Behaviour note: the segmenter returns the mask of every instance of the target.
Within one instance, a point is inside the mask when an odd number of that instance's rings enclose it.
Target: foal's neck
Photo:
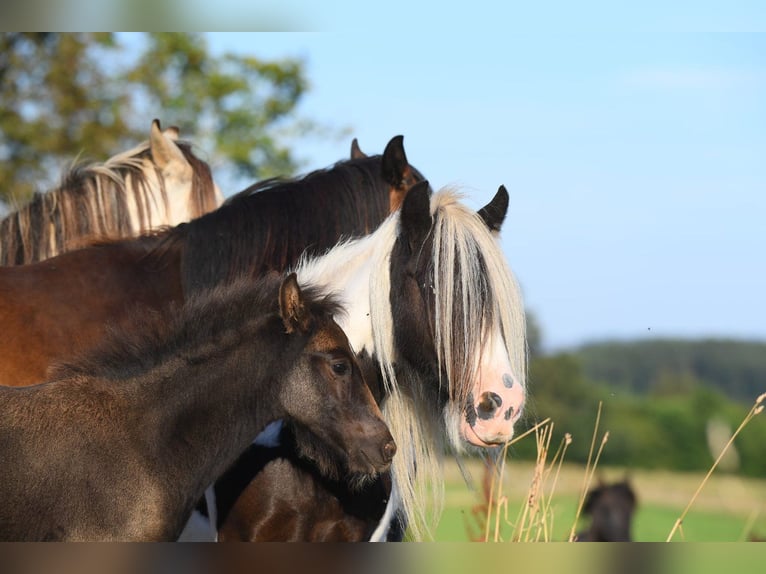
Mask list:
[[[285,415],[277,403],[276,361],[291,363],[290,359],[279,358],[281,342],[277,336],[261,333],[261,337],[245,337],[235,346],[195,364],[191,364],[183,357],[175,358],[172,364],[160,366],[167,374],[158,382],[154,372],[140,382],[146,393],[146,400],[140,402],[146,413],[145,439],[150,444],[157,462],[171,470],[168,482],[176,492],[190,493],[192,503],[223,473],[268,423]]]

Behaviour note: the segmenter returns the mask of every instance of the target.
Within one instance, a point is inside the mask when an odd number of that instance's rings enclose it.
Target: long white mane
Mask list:
[[[364,348],[379,361],[387,395],[382,412],[399,447],[392,466],[393,483],[414,539],[431,538],[443,505],[443,474],[441,464],[445,436],[441,418],[447,421],[447,436],[458,451],[462,448],[457,426],[470,385],[477,371],[482,346],[493,327],[498,328],[503,338],[515,379],[524,386],[526,381],[526,346],[524,310],[519,288],[497,241],[480,216],[460,203],[461,196],[456,190],[446,189],[433,194],[431,201],[433,251],[431,255],[434,294],[436,303],[435,332],[439,373],[445,373],[451,400],[442,414],[419,399],[417,389],[428,383],[415,380],[400,381],[394,367],[397,361],[390,296],[390,256],[399,231],[399,212],[394,213],[370,236],[338,245],[321,258],[303,260],[297,268],[299,281],[339,287],[348,311],[348,321],[340,321],[357,352]],[[454,336],[456,332],[464,333],[457,342]],[[361,274],[367,274],[366,282],[362,285]]]

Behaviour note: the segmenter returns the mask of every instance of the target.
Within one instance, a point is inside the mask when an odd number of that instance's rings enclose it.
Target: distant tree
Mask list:
[[[164,126],[178,125],[182,136],[198,144],[212,164],[238,178],[253,180],[296,171],[297,161],[289,147],[292,139],[321,129],[315,122],[295,118],[295,107],[307,89],[302,62],[295,60],[266,61],[253,56],[230,55],[214,56],[209,53],[204,35],[181,33],[147,33],[124,35],[111,33],[0,33],[0,201],[23,202],[34,191],[48,186],[75,157],[102,160],[147,138],[151,120],[158,117]]]

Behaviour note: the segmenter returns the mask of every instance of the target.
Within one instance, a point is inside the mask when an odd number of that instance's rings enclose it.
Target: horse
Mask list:
[[[508,207],[508,193],[502,185],[493,199],[477,213],[465,208],[455,191],[442,190],[429,199],[428,182],[420,182],[408,192],[400,208],[369,236],[340,244],[321,257],[304,257],[295,270],[300,280],[322,285],[337,293],[347,312],[339,319],[360,359],[391,430],[401,447],[392,467],[392,486],[378,483],[362,494],[336,482],[328,484],[284,445],[292,442],[289,431],[272,455],[259,444],[251,446],[245,460],[257,473],[238,501],[221,500],[222,483],[216,485],[219,540],[379,540],[400,538],[406,525],[417,540],[425,535],[437,518],[443,481],[439,465],[445,435],[456,451],[497,446],[508,442],[522,413],[525,396],[526,353],[524,312],[518,287],[496,239]],[[232,481],[242,487],[251,475],[230,471]],[[428,492],[433,493],[434,520],[427,519]],[[307,516],[313,518],[314,525],[306,525]]]
[[[84,541],[105,540],[174,541],[206,486],[215,480],[263,427],[277,418],[290,425],[306,447],[304,456],[332,472],[348,474],[363,482],[388,469],[397,448],[356,362],[347,338],[333,318],[339,306],[323,289],[311,285],[300,288],[294,273],[284,278],[271,274],[255,282],[241,280],[191,298],[177,313],[149,314],[115,328],[103,345],[72,361],[55,367],[48,382],[25,388],[0,388],[0,454],[5,462],[0,468],[0,539],[16,541],[55,540]]]
[[[352,159],[338,162],[328,169],[317,170],[297,179],[275,178],[256,183],[227,199],[220,208],[197,219],[183,231],[184,254],[181,265],[185,292],[192,293],[244,273],[256,276],[272,270],[283,270],[296,263],[301,256],[321,254],[341,240],[369,234],[391,213],[397,210],[408,190],[416,183],[424,180],[423,175],[407,162],[402,135],[390,139],[381,156],[352,155]]]
[[[0,381],[19,386],[33,384],[46,378],[48,366],[98,342],[109,323],[144,309],[159,310],[190,295],[242,275],[256,277],[272,270],[282,271],[295,262],[304,251],[319,253],[333,246],[340,237],[355,237],[374,229],[390,212],[392,202],[399,201],[414,180],[422,180],[422,175],[407,162],[401,135],[391,139],[382,155],[344,161],[297,179],[269,180],[256,184],[229,198],[218,209],[175,227],[127,239],[100,241],[37,263],[14,267],[0,267]]]
[[[67,172],[58,187],[45,193],[36,193],[30,202],[0,221],[0,265],[19,265],[43,260],[83,245],[90,236],[132,237],[163,226],[174,226],[193,219],[218,207],[224,201],[221,192],[213,182],[208,165],[193,154],[190,144],[178,140],[178,130],[174,126],[161,132],[159,120],[152,121],[149,140],[100,164],[77,165]]]
[[[637,504],[637,498],[628,478],[611,484],[600,481],[599,485],[590,490],[587,495],[583,507],[583,513],[591,517],[589,527],[577,534],[576,541],[607,542],[628,542],[632,540],[631,531],[632,517]]]

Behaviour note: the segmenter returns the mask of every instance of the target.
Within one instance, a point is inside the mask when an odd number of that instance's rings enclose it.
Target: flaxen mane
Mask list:
[[[64,176],[59,187],[45,193],[35,193],[30,202],[0,221],[0,265],[17,265],[30,263],[46,259],[64,251],[84,245],[91,237],[127,237],[148,231],[159,223],[152,220],[153,203],[159,200],[151,192],[144,169],[144,160],[151,160],[151,152],[148,140],[133,149],[117,155],[103,163],[74,165]],[[215,208],[217,203],[211,191],[214,185],[209,166],[193,154],[190,143],[173,142],[180,148],[193,171],[190,211],[198,216]],[[160,200],[167,206],[169,199],[160,170],[155,167],[160,188]],[[130,210],[131,201],[135,203],[138,221],[132,222]]]

